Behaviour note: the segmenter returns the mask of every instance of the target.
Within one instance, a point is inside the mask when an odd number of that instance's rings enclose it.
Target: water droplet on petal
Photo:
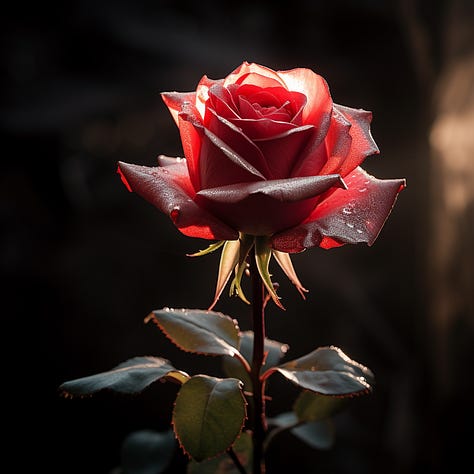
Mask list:
[[[348,223],[346,223],[347,227],[350,227],[348,228],[353,229],[354,228],[354,224]]]
[[[356,232],[360,234],[361,234],[364,232],[360,229],[356,229]]]
[[[364,188],[360,188],[358,191],[361,193],[368,191],[367,190],[367,189],[365,186]]]
[[[170,216],[174,224],[175,222],[175,225],[179,217],[180,211],[180,210],[179,206],[175,206],[170,213]]]
[[[348,215],[352,214],[352,210],[350,208],[346,207],[345,206],[342,210],[342,213],[346,215]]]

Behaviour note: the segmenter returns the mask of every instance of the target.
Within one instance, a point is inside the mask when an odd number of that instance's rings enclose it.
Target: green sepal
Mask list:
[[[269,271],[269,264],[272,254],[272,250],[269,244],[269,238],[265,236],[257,236],[255,239],[255,252],[256,264],[261,278],[269,294],[277,306],[284,310],[284,308],[274,288]]]
[[[204,249],[192,254],[187,254],[187,256],[192,257],[197,257],[206,255],[213,252],[217,250],[224,245],[226,241],[222,240],[217,242],[210,245],[205,249]]]
[[[69,381],[63,383],[59,388],[64,396],[81,396],[90,395],[96,392],[106,389],[127,394],[133,394],[141,392],[152,383],[161,379],[166,379],[167,376],[173,377],[176,372],[180,373],[180,379],[176,378],[177,381],[186,379],[190,377],[184,372],[178,371],[165,359],[156,357],[147,356],[145,357],[135,357],[124,362],[109,371],[96,374]]]
[[[213,302],[208,309],[211,310],[216,304],[231,275],[239,261],[240,245],[240,239],[234,240],[225,241],[222,251],[219,266],[215,293]]]
[[[222,379],[204,375],[197,375],[192,377],[180,388],[175,403],[172,418],[173,429],[182,448],[190,457],[198,462],[214,457],[227,451],[235,442],[242,430],[246,419],[246,402],[242,390],[242,381],[232,378]]]
[[[255,237],[245,234],[241,234],[240,239],[239,259],[237,264],[235,268],[235,275],[233,280],[231,284],[229,293],[231,297],[235,294],[244,302],[247,304],[251,304],[245,296],[243,291],[241,287],[241,280],[245,270],[247,267],[247,263],[246,261],[249,253],[255,242]]]
[[[272,252],[275,259],[286,275],[289,279],[296,287],[303,299],[306,299],[305,293],[310,291],[303,287],[297,275],[293,265],[289,254],[281,251],[273,250]]]

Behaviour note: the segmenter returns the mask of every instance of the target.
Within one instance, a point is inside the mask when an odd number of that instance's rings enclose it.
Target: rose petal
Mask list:
[[[306,176],[320,174],[339,174],[339,171],[350,149],[352,139],[349,133],[352,124],[337,110],[333,110],[331,118],[331,123],[327,135],[323,138],[319,132],[312,141],[310,141],[306,150],[302,153],[300,158],[291,172],[291,176]],[[321,139],[324,138],[324,143]]]
[[[278,83],[278,85],[284,85],[284,83],[279,76],[275,71],[269,68],[253,63],[244,62],[230,74],[225,78],[223,85],[226,87],[230,84],[237,83],[241,77],[247,75],[251,73],[256,73],[264,77],[272,79]]]
[[[319,195],[334,186],[340,187],[344,188],[344,182],[339,175],[326,175],[324,176],[319,176],[261,181],[249,183],[240,183],[214,188],[204,189],[195,194],[216,202],[227,203],[237,203],[249,196],[259,194],[268,196],[281,202],[292,202],[307,199]]]
[[[261,88],[271,88],[281,86],[281,80],[279,77],[274,79],[265,75],[258,73],[254,73],[250,72],[250,73],[242,75],[235,81],[236,84],[243,85],[252,85],[257,86]]]
[[[228,89],[223,87],[220,85],[213,85],[209,90],[209,102],[206,108],[212,108],[218,115],[228,119],[234,118],[238,118],[239,116],[236,111],[237,107],[233,100],[232,96]]]
[[[306,101],[306,96],[298,92],[290,91],[284,87],[280,86],[276,87],[268,87],[264,88],[251,84],[237,85],[239,84],[230,84],[227,88],[234,99],[234,103],[237,104],[239,96],[245,97],[251,104],[256,103],[267,107],[271,106],[280,107],[284,104],[291,115],[295,115]]]
[[[358,166],[369,156],[380,153],[379,149],[374,140],[371,134],[370,125],[372,118],[372,113],[361,109],[355,109],[335,104],[333,108],[344,115],[346,119],[350,121],[352,125],[349,132],[351,136],[352,140],[350,149],[342,165],[339,169],[329,172],[337,172],[344,176],[348,174]]]
[[[266,139],[254,139],[254,140],[266,158],[272,175],[273,179],[282,179],[291,176],[291,171],[296,161],[300,159],[303,149],[307,146],[308,142],[313,135],[314,130],[313,126],[308,125],[291,129],[279,135]]]
[[[205,105],[209,97],[209,90],[212,86],[217,85],[222,85],[224,81],[223,79],[215,80],[209,79],[206,75],[201,78],[196,89],[196,98],[195,105],[202,119],[204,119],[205,113]]]
[[[179,126],[178,114],[181,110],[183,104],[186,102],[194,103],[196,99],[196,92],[186,92],[182,93],[178,92],[162,92],[161,96],[164,102],[168,108],[177,126]]]
[[[180,122],[180,129],[186,132],[185,138],[199,137],[199,149],[197,148],[198,142],[191,143],[193,163],[188,167],[190,171],[191,179],[193,176],[191,173],[198,173],[199,177],[199,186],[194,189],[199,189],[240,182],[255,181],[255,179],[266,179],[262,173],[243,158],[232,148],[219,137],[210,130],[204,127],[202,123],[196,115],[194,106],[186,103],[182,111],[179,116],[183,123]],[[192,136],[189,126],[195,131]],[[188,124],[186,130],[184,127],[185,122]],[[182,136],[183,145],[184,147],[184,140]],[[187,157],[185,148],[185,156]]]
[[[242,130],[242,131],[250,140],[272,139],[277,136],[281,135],[292,130],[296,130],[298,127],[294,124],[290,122],[285,122],[277,121],[266,118],[261,118],[256,120],[252,119],[229,119],[233,124]]]
[[[257,176],[261,176],[266,179],[271,177],[267,162],[258,146],[244,134],[240,128],[236,126],[231,122],[220,116],[209,107],[207,110],[208,117],[206,121],[208,130],[221,139],[225,144],[232,144],[232,149],[241,157],[245,157],[245,162],[244,166],[250,166],[262,174],[251,173]],[[237,181],[234,176],[232,183]],[[243,158],[242,159],[241,164],[243,163]]]
[[[399,193],[405,186],[405,179],[381,180],[370,175],[359,167],[344,180],[349,189],[344,190],[338,188],[319,204],[303,224],[274,235],[272,239],[272,244],[275,249],[290,253],[299,252],[307,248],[318,246],[328,249],[349,243],[357,243],[364,242],[371,246],[379,234],[394,205]]]
[[[246,119],[250,119],[257,120],[263,118],[261,111],[255,108],[246,98],[239,94],[238,99],[238,106],[239,114],[235,118],[237,119],[243,117]]]
[[[193,200],[194,192],[184,160],[162,167],[149,167],[119,162],[118,171],[127,187],[138,194],[170,217],[178,229],[187,236],[206,239],[227,240],[234,240],[238,238],[238,233],[202,208]]]
[[[312,124],[316,127],[326,131],[328,127],[332,109],[332,99],[330,95],[329,88],[324,78],[309,69],[300,68],[284,71],[276,71],[284,82],[289,90],[299,92],[305,95],[307,99],[306,104],[302,112],[302,121],[306,124]]]
[[[278,107],[287,100],[288,91],[282,87],[271,87],[269,86],[265,88],[251,84],[247,84],[236,87],[228,87],[235,101],[241,96],[246,98],[251,103],[257,103],[267,107],[273,106],[274,107]],[[280,91],[287,92],[283,97]]]
[[[245,182],[254,181],[257,179],[266,180],[265,176],[228,145],[219,137],[206,128],[203,129],[204,135],[201,150],[199,166],[201,181],[201,189],[230,184],[237,182]]]
[[[338,174],[328,176],[322,176],[243,183],[198,191],[195,200],[202,206],[231,226],[242,232],[254,235],[270,235],[285,228],[291,227],[304,220],[311,212],[320,196],[332,187],[343,187],[344,183]]]
[[[192,103],[184,102],[181,111],[178,115],[178,125],[184,154],[189,172],[190,179],[195,189],[197,190],[201,188],[201,183],[199,169],[199,158],[201,149],[202,141],[201,123],[200,116],[195,106]]]

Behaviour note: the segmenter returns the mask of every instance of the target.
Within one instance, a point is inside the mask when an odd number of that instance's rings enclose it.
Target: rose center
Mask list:
[[[272,104],[265,103],[259,102],[253,102],[252,105],[253,108],[260,116],[282,121],[290,121],[292,116],[290,100],[286,102],[279,106],[278,107]]]

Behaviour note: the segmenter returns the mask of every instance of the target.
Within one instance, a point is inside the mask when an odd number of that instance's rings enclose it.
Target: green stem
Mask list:
[[[252,304],[253,325],[254,339],[251,375],[253,390],[254,411],[253,428],[253,474],[265,474],[265,467],[263,445],[266,432],[265,402],[264,393],[264,383],[260,375],[264,360],[265,320],[264,314],[265,300],[265,289],[264,284],[259,274],[254,254],[250,260],[250,270],[252,281],[252,291],[253,295]]]

